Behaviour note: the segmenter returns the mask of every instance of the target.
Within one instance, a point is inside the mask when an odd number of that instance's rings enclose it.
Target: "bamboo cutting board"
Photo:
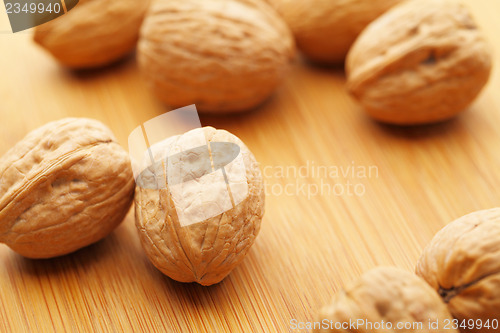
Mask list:
[[[437,231],[453,219],[472,211],[500,206],[500,93],[499,21],[500,0],[467,0],[496,51],[496,66],[487,89],[469,110],[454,120],[438,125],[404,128],[381,125],[370,120],[345,92],[343,70],[314,67],[297,60],[284,85],[270,101],[255,111],[240,115],[220,117],[202,116],[202,124],[227,129],[241,138],[255,154],[264,171],[267,186],[266,213],[260,233],[247,258],[220,284],[209,287],[178,283],[164,276],[154,268],[141,250],[131,211],[120,227],[103,241],[70,255],[50,260],[27,260],[0,244],[0,332],[98,331],[125,332],[308,332],[307,328],[294,330],[293,322],[313,321],[315,312],[341,288],[364,272],[378,265],[393,265],[412,270],[422,249]],[[68,116],[97,118],[107,124],[126,148],[129,132],[143,122],[167,111],[149,92],[141,80],[133,57],[104,70],[73,73],[62,69],[44,52],[33,44],[30,33],[11,34],[4,11],[0,15],[0,130],[0,155],[5,152],[29,131],[49,121]]]

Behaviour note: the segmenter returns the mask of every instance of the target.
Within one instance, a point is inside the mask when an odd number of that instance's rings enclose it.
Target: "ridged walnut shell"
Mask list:
[[[175,107],[195,104],[200,111],[209,112],[235,112],[247,110],[257,106],[266,100],[283,80],[294,52],[293,38],[287,26],[269,5],[259,0],[213,0],[209,1],[187,0],[158,0],[153,3],[142,26],[138,50],[138,62],[145,78],[155,94],[168,105]]]
[[[290,27],[297,43],[297,48],[310,59],[319,63],[329,64],[342,63],[349,49],[357,37],[368,24],[396,4],[403,0],[316,0],[312,1],[296,0],[267,0],[281,15]]]
[[[48,258],[67,254],[98,241],[110,233],[123,219],[127,213],[133,200],[134,188],[134,180],[127,152],[117,143],[115,137],[107,127],[95,120],[80,118],[68,118],[49,123],[31,132],[0,158],[0,241],[4,243],[23,256],[33,258]]]
[[[347,289],[339,292],[335,297],[332,303],[322,309],[316,321],[326,322],[328,327],[322,327],[314,332],[357,332],[361,333],[384,332],[445,332],[456,333],[454,329],[444,330],[445,319],[451,322],[452,318],[445,305],[435,291],[427,285],[425,281],[413,274],[399,269],[388,267],[380,267],[366,273],[356,282]],[[356,322],[363,319],[366,324],[358,325],[357,330],[350,327],[335,327],[335,324],[340,325],[344,323]],[[429,327],[429,322],[437,322],[440,329],[436,330]],[[382,325],[382,322],[384,326],[375,327],[374,325]],[[368,323],[372,324],[371,328]],[[398,325],[402,325],[399,329]]]
[[[36,28],[34,35],[34,40],[53,55],[60,63],[74,69],[98,67],[112,63],[122,58],[135,48],[138,38],[140,27],[149,4],[149,0],[80,0],[76,6],[65,14]]]
[[[357,39],[349,53],[346,62],[348,89],[372,117],[383,122],[406,125],[429,123],[441,121],[451,118],[468,107],[478,95],[488,80],[492,64],[492,59],[489,48],[468,9],[458,2],[451,0],[412,0],[396,6],[370,24]]]
[[[163,273],[173,279],[182,282],[195,282],[206,286],[220,282],[242,261],[253,243],[259,231],[264,212],[265,194],[261,172],[252,153],[248,149],[237,137],[226,131],[206,127],[202,129],[193,130],[175,138],[162,148],[169,150],[177,145],[183,146],[202,131],[206,138],[207,145],[216,142],[232,143],[239,146],[246,179],[247,191],[244,199],[227,211],[197,223],[181,225],[171,186],[166,184],[157,189],[147,182],[156,181],[152,178],[138,176],[135,199],[136,215],[136,222],[142,245],[151,262]],[[214,188],[202,199],[207,208],[220,204],[227,189],[225,185],[222,191]],[[194,152],[179,169],[188,170],[187,164],[204,164]],[[204,189],[211,189],[213,184],[201,178],[195,181]],[[229,180],[235,175],[231,168],[225,172]],[[195,201],[187,202],[187,206],[196,205]],[[232,197],[236,198],[238,194],[232,190]]]
[[[418,263],[416,270],[417,274],[424,278],[443,298],[453,316],[459,320],[481,319],[484,324],[488,320],[499,320],[500,298],[500,208],[479,211],[466,215],[454,221],[437,233],[431,242],[425,249]],[[499,332],[500,329],[480,329],[476,326],[466,332]]]

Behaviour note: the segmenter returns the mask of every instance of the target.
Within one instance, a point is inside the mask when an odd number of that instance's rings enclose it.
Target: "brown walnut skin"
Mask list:
[[[253,155],[243,143],[235,136],[224,130],[218,130],[207,126],[203,130],[208,142],[228,142],[235,143],[240,147],[244,162],[248,187],[248,196],[240,203],[233,208],[219,215],[201,222],[181,227],[170,191],[168,187],[159,190],[140,187],[139,179],[135,197],[136,221],[142,245],[152,263],[163,273],[173,279],[182,282],[196,282],[205,286],[216,284],[225,278],[244,258],[254,241],[259,231],[264,212],[265,195],[262,175]]]
[[[134,180],[127,152],[117,143],[115,137],[107,127],[95,120],[80,118],[68,118],[49,123],[31,132],[0,158],[0,241],[6,244],[19,254],[31,258],[50,258],[70,253],[102,239],[117,227],[127,213],[133,200],[134,188]]]
[[[453,316],[459,320],[480,319],[484,322],[495,319],[500,321],[500,208],[480,211],[463,216],[451,223],[437,233],[431,242],[425,249],[417,265],[416,273],[426,280],[443,298]],[[464,330],[464,332],[500,332],[500,329],[476,329]]]
[[[439,122],[449,119],[466,109],[474,100],[487,82],[491,71],[492,59],[488,45],[466,7],[458,2],[449,0],[413,0],[401,4],[388,11],[373,22],[364,30],[354,44],[346,59],[347,85],[350,92],[373,118],[382,122],[403,125],[412,125]]]
[[[283,80],[295,51],[293,38],[287,26],[269,5],[259,0],[213,0],[209,1],[187,0],[158,0],[153,3],[144,21],[138,46],[138,57],[139,65],[145,79],[157,97],[172,107],[179,107],[195,103],[199,111],[210,113],[226,113],[244,111],[254,108],[268,99]]]
[[[381,329],[366,327],[358,327],[357,333],[390,332],[444,332],[457,333],[455,329],[443,329],[445,320],[453,320],[445,305],[434,290],[427,285],[422,279],[411,273],[391,267],[380,267],[366,273],[355,283],[349,289],[340,291],[329,306],[324,307],[316,320],[320,322],[325,319],[334,323],[342,323],[361,319],[373,323],[392,323],[393,329],[388,329],[387,325]],[[397,323],[411,323],[422,323],[422,329],[397,329]],[[317,329],[313,332],[355,332],[349,329]],[[439,322],[439,329],[429,329],[429,320]]]
[[[149,0],[81,0],[76,6],[65,14],[36,28],[34,35],[34,41],[47,50],[62,64],[70,68],[78,69],[100,67],[110,64],[122,58],[128,54],[135,48],[138,38],[140,27],[149,4]]]
[[[334,64],[343,63],[349,49],[357,37],[368,24],[393,6],[401,2],[402,0],[318,0],[311,1],[297,0],[267,0],[281,15],[290,27],[294,35],[298,49],[312,61],[323,64]]]

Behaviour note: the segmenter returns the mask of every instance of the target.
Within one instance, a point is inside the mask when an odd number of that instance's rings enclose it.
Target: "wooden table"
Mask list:
[[[412,270],[422,249],[438,230],[453,219],[472,211],[499,206],[500,202],[500,51],[499,0],[467,0],[496,50],[496,66],[488,87],[472,107],[456,119],[439,125],[404,128],[381,125],[370,120],[344,90],[345,77],[341,69],[319,68],[297,61],[284,85],[268,103],[251,113],[224,117],[202,116],[202,124],[226,129],[239,136],[252,150],[264,169],[268,192],[265,215],[260,234],[246,259],[220,284],[210,287],[178,283],[164,276],[149,262],[140,246],[131,211],[121,226],[103,241],[70,255],[50,260],[27,260],[0,244],[0,332],[65,331],[271,332],[292,332],[291,319],[302,322],[313,320],[315,312],[341,288],[366,271],[378,265],[393,265]],[[97,118],[107,124],[126,148],[129,132],[143,122],[167,111],[152,95],[141,80],[133,56],[105,70],[75,73],[64,70],[31,41],[31,33],[10,34],[6,16],[3,11],[0,15],[0,76],[0,155],[5,152],[29,131],[49,121],[68,116]]]

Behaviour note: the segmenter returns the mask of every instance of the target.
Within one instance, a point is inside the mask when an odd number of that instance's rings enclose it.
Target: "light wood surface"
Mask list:
[[[0,244],[0,332],[88,331],[143,332],[289,332],[291,320],[310,321],[318,309],[330,300],[334,293],[364,272],[378,265],[393,265],[412,270],[422,249],[437,231],[450,221],[466,213],[500,205],[500,51],[499,0],[468,0],[469,4],[495,50],[496,66],[487,88],[470,110],[451,121],[439,125],[405,128],[386,126],[370,121],[345,91],[343,70],[314,67],[297,60],[284,85],[270,101],[255,111],[241,115],[220,117],[202,116],[202,124],[226,129],[237,135],[250,147],[265,170],[268,193],[265,216],[260,233],[247,258],[220,284],[210,287],[178,283],[164,276],[149,262],[140,246],[131,211],[121,226],[105,240],[68,256],[49,260],[27,260]],[[129,132],[141,123],[169,110],[153,97],[141,80],[133,57],[104,70],[76,73],[65,71],[32,42],[30,33],[11,34],[4,11],[0,15],[0,155],[5,152],[29,131],[49,121],[68,116],[97,118],[107,124],[126,148]],[[365,191],[363,195],[313,194],[315,184],[346,184],[348,180]],[[330,166],[345,170],[353,165],[358,169],[372,167],[371,177],[310,174]],[[309,165],[309,175],[297,177],[275,174],[282,170]],[[286,190],[294,195],[279,194],[280,187]]]

